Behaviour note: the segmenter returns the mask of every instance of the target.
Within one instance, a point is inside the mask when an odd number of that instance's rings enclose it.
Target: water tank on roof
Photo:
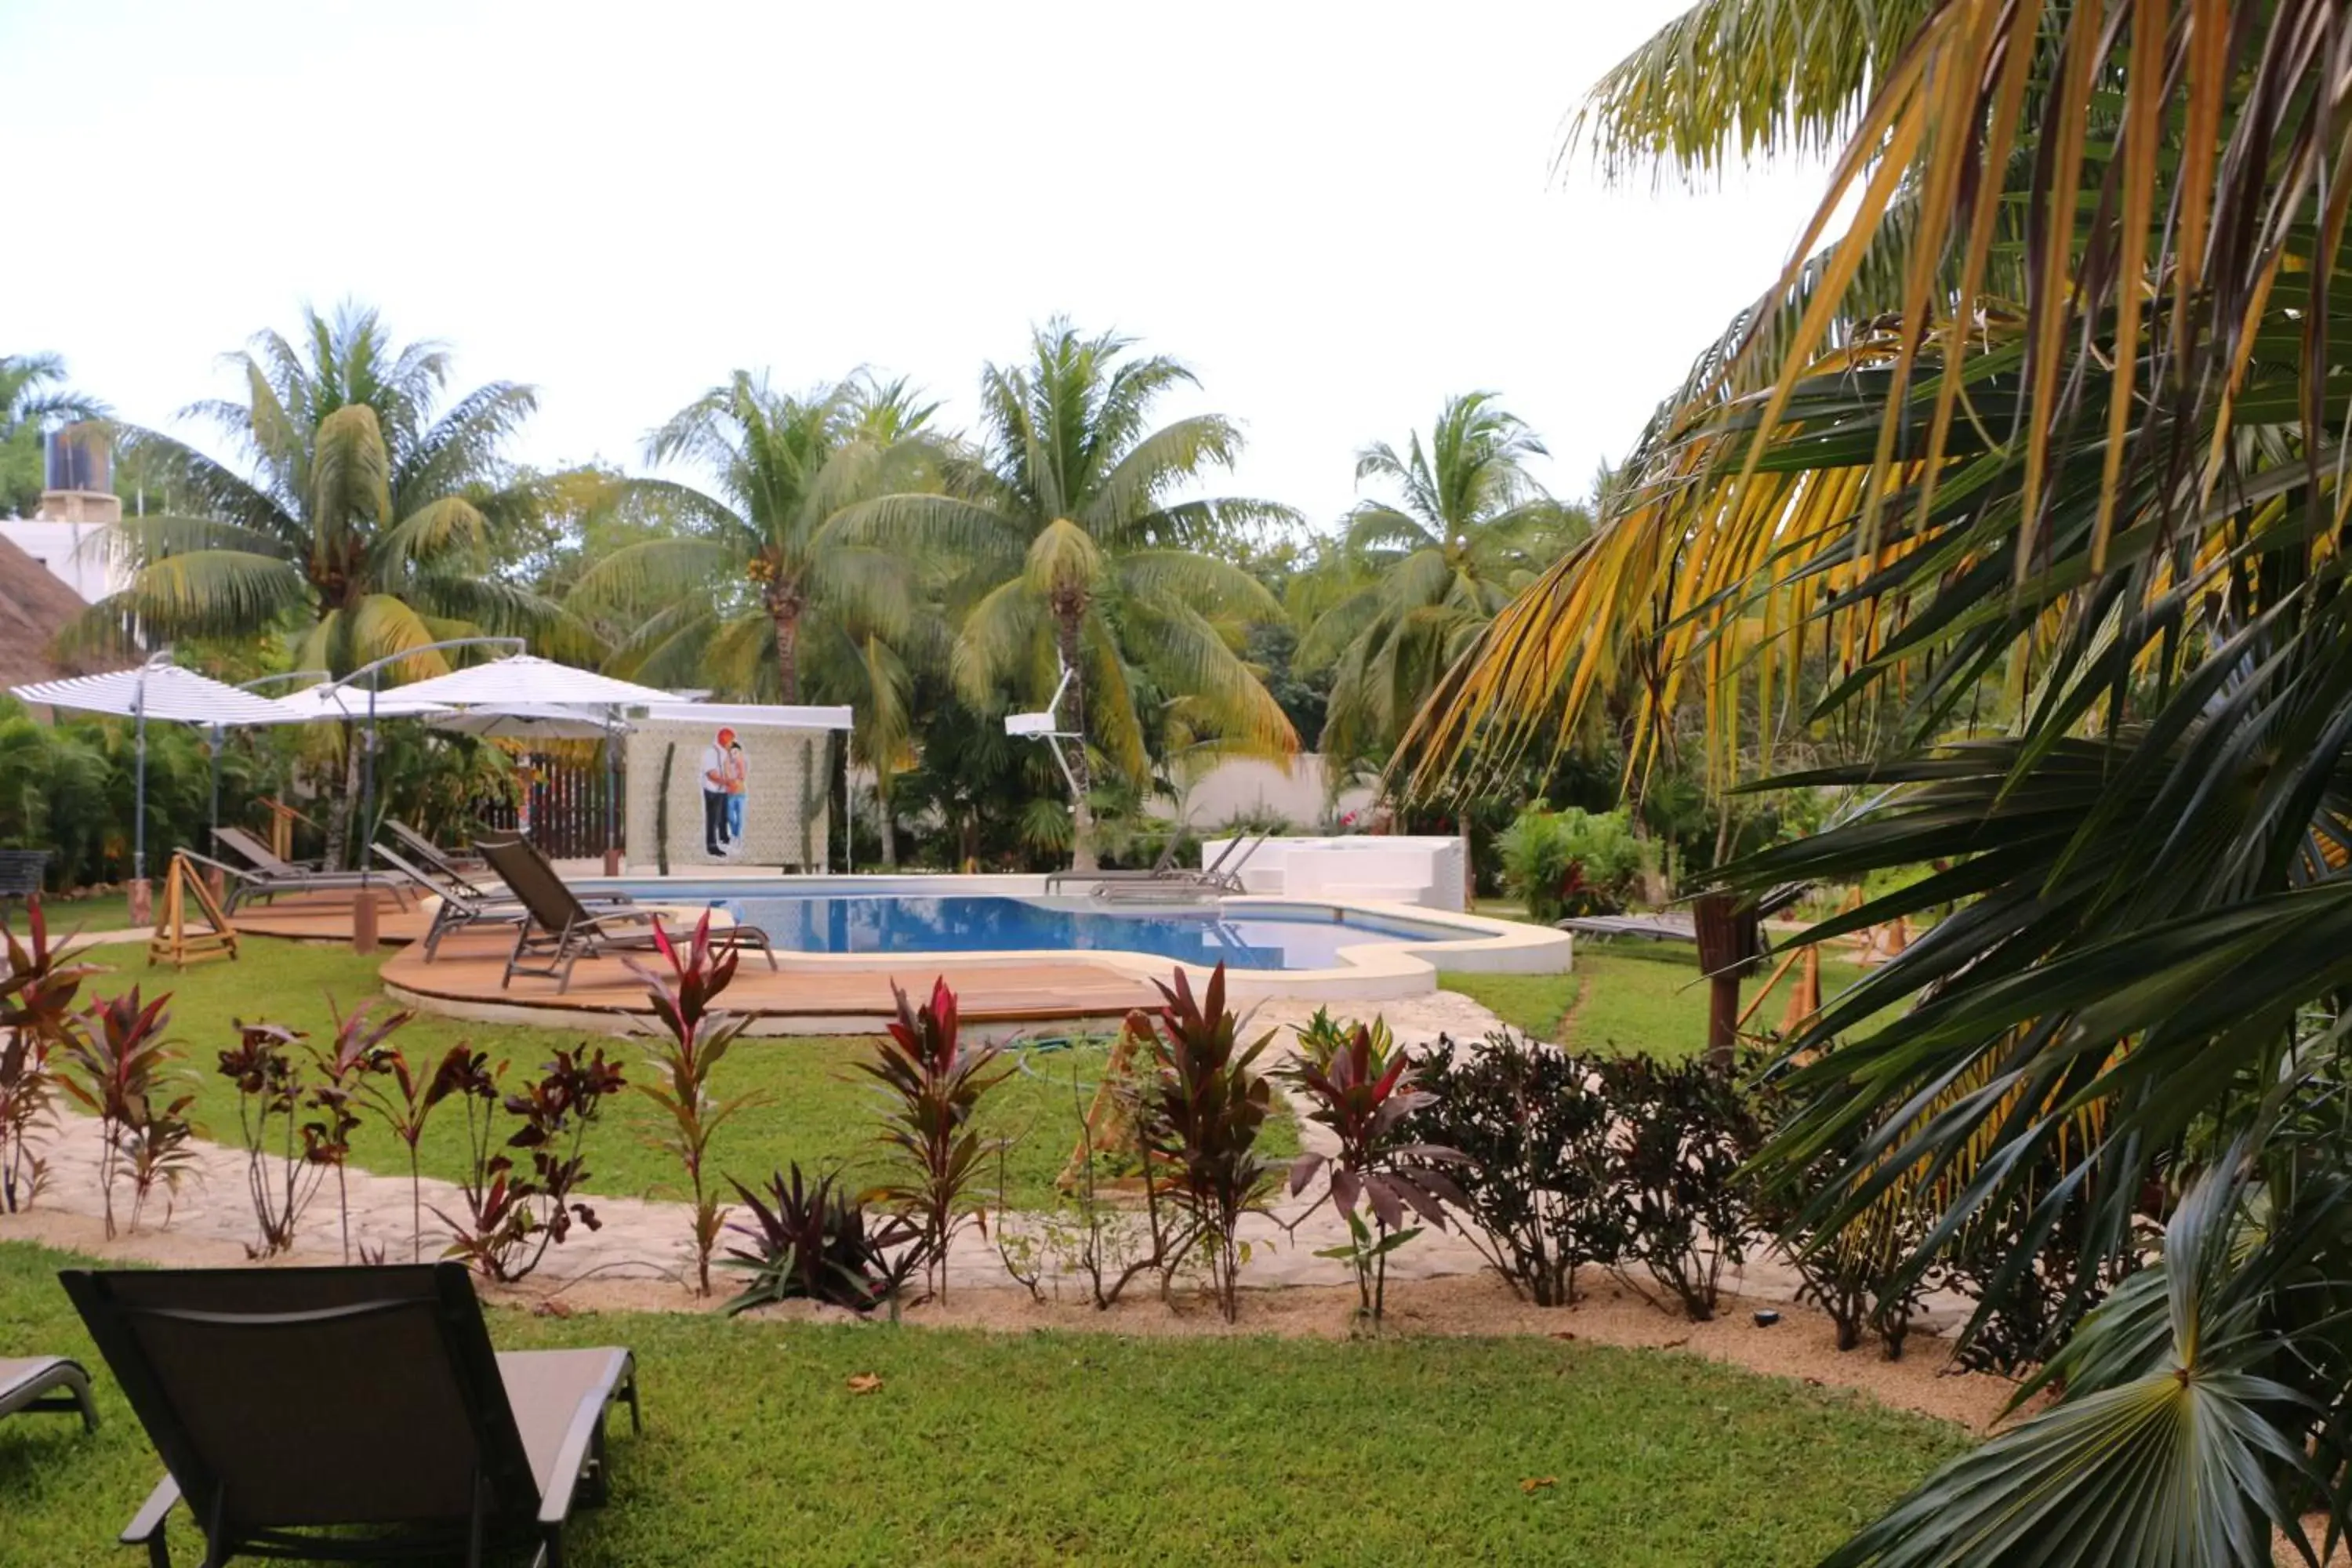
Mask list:
[[[46,489],[56,491],[111,492],[110,446],[105,428],[97,423],[82,422],[63,426],[47,436]]]

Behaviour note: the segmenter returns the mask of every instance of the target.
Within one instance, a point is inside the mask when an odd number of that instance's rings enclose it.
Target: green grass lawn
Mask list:
[[[1562,975],[1443,973],[1440,984],[1487,1005],[1513,1027],[1540,1038],[1591,1051],[1649,1054],[1666,1060],[1688,1058],[1705,1049],[1709,992],[1698,971],[1695,949],[1685,943],[1609,943],[1579,939],[1572,973]],[[1859,979],[1864,971],[1852,963],[1825,959],[1822,964],[1822,986],[1825,1000]],[[1755,1021],[1777,1026],[1786,1004],[1792,975],[1764,1004]],[[1776,966],[1769,963],[1743,984],[1743,999],[1753,999]]]
[[[44,916],[51,931],[58,936],[78,931],[100,932],[131,929],[127,893],[101,893],[90,897],[69,900],[55,897],[43,899]],[[21,933],[24,930],[24,914],[20,907],[10,905],[6,919]]]
[[[218,1053],[235,1043],[235,1019],[267,1019],[324,1037],[331,1031],[331,998],[344,1011],[378,995],[375,963],[342,949],[254,939],[237,962],[150,970],[141,945],[119,944],[93,950],[89,958],[117,972],[93,978],[89,989],[107,996],[129,983],[173,994],[171,1026],[197,1077],[194,1119],[205,1135],[231,1144],[238,1141],[236,1091],[215,1068]],[[721,1099],[750,1092],[760,1099],[722,1128],[712,1147],[717,1168],[757,1187],[768,1173],[795,1160],[810,1171],[838,1166],[866,1173],[877,1153],[878,1089],[854,1064],[870,1056],[871,1043],[857,1037],[774,1037],[740,1040],[719,1068],[712,1088]],[[1107,1052],[1099,1046],[1024,1054],[1031,1071],[1016,1071],[982,1102],[982,1126],[991,1135],[1016,1139],[1007,1162],[1008,1194],[1015,1205],[1044,1206],[1076,1140],[1079,1106],[1073,1097],[1072,1078],[1089,1094]],[[646,1141],[667,1125],[660,1108],[631,1089],[611,1103],[611,1121],[590,1136],[588,1188],[609,1195],[676,1196],[677,1163]],[[529,1073],[576,1035],[517,1026],[467,1023],[421,1015],[394,1038],[413,1063],[431,1063],[461,1039],[513,1064],[509,1077]],[[465,1126],[454,1105],[445,1105],[426,1131],[423,1163],[426,1173],[455,1179],[462,1173]],[[372,1121],[354,1136],[355,1163],[381,1173],[405,1173],[405,1154],[400,1145]],[[631,1073],[650,1042],[593,1036]],[[1297,1151],[1296,1124],[1285,1115],[1265,1134],[1268,1151],[1283,1157]],[[992,1164],[982,1188],[992,1207],[996,1179]]]
[[[1594,1563],[1617,1568],[1792,1568],[1812,1562],[1933,1466],[1967,1446],[1958,1428],[1670,1352],[1632,1352],[1546,1339],[1335,1342],[1018,1334],[768,1323],[688,1315],[608,1315],[556,1320],[498,1311],[490,1331],[503,1349],[621,1342],[639,1358],[646,1430],[632,1438],[623,1414],[614,1434],[612,1503],[572,1535],[571,1561],[583,1565],[1166,1563]],[[161,1471],[111,1380],[100,1371],[101,1431],[47,1415],[0,1420],[0,1563],[100,1568],[130,1558],[112,1540]],[[68,1353],[100,1364],[52,1274],[73,1258],[23,1244],[0,1243],[0,1352]],[[174,1560],[202,1557],[184,1510],[176,1520]],[[879,1392],[852,1394],[847,1379],[879,1374]]]

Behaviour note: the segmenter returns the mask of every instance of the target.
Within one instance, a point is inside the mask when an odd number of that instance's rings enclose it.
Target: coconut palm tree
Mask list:
[[[1782,51],[1821,66],[1807,94],[1678,89],[1617,90],[1595,112],[1687,117],[1675,149],[1848,133],[1814,236],[1848,203],[1856,229],[1780,278],[1652,425],[1621,500],[1593,536],[1508,608],[1435,695],[1407,741],[1425,778],[1474,779],[1642,665],[1649,736],[1698,708],[1727,783],[1745,735],[1801,720],[1794,700],[1875,723],[1882,754],[1780,782],[1853,792],[1844,821],[1728,869],[1732,886],[1938,866],[1835,923],[1846,930],[1948,903],[1958,910],[1791,1039],[1797,1110],[1766,1163],[1784,1175],[1834,1149],[1850,1152],[1806,1206],[1832,1225],[1900,1190],[1927,1192],[1939,1215],[1914,1274],[1998,1204],[2030,1215],[2006,1269],[2049,1274],[2045,1249],[2142,1269],[2047,1349],[2063,1397],[1943,1471],[1831,1561],[1843,1565],[2268,1563],[2273,1530],[2305,1544],[2305,1516],[2326,1518],[2323,1554],[2352,1518],[2343,1479],[2352,1457],[2352,1170],[2342,1131],[2352,1075],[2352,601],[2344,593],[2346,310],[2347,203],[2332,177],[2352,83],[2342,8],[2315,0],[1925,0],[1818,9],[1911,16],[1900,45],[1818,34]],[[1765,0],[1721,0],[1698,9],[1717,29],[1811,10]]]
[[[1525,463],[1547,451],[1537,437],[1486,391],[1448,399],[1424,443],[1417,431],[1402,455],[1385,441],[1368,446],[1358,457],[1357,480],[1385,480],[1396,497],[1364,500],[1349,513],[1340,566],[1357,586],[1315,619],[1301,642],[1296,658],[1303,669],[1335,668],[1324,752],[1349,757],[1385,752],[1446,669],[1506,603],[1579,534],[1585,521],[1581,513],[1556,503],[1527,474]]]
[[[1139,788],[1150,781],[1149,727],[1136,710],[1143,683],[1192,703],[1197,718],[1233,741],[1268,753],[1296,751],[1296,731],[1237,649],[1248,622],[1279,616],[1279,604],[1250,574],[1206,552],[1234,530],[1293,518],[1289,510],[1263,501],[1194,497],[1188,491],[1209,469],[1229,468],[1243,446],[1239,430],[1223,416],[1199,415],[1153,427],[1150,411],[1170,390],[1195,381],[1175,360],[1129,354],[1133,341],[1109,332],[1088,337],[1057,318],[1034,332],[1027,364],[985,368],[981,389],[982,431],[977,447],[946,454],[938,493],[897,493],[852,508],[844,520],[861,535],[902,549],[933,544],[966,564],[954,666],[960,688],[984,711],[999,711],[1009,690],[1043,703],[1069,674],[1059,716],[1086,743],[1074,748],[1074,864],[1086,870],[1097,864],[1090,795],[1096,752]]]
[[[843,508],[858,499],[920,481],[931,451],[919,438],[937,405],[921,402],[903,381],[884,383],[862,376],[800,396],[775,392],[761,379],[740,370],[673,416],[647,439],[649,462],[694,462],[714,477],[716,493],[669,481],[636,480],[635,489],[667,500],[684,526],[673,535],[629,544],[587,570],[573,592],[582,602],[645,615],[635,635],[614,653],[613,666],[634,678],[801,700],[803,643],[810,630],[887,641],[901,633],[919,609],[922,565],[906,553],[848,536],[838,521]]]
[[[65,387],[66,373],[63,359],[51,353],[0,355],[0,504],[21,514],[36,506],[45,483],[41,434],[54,424],[105,417],[103,405]]]

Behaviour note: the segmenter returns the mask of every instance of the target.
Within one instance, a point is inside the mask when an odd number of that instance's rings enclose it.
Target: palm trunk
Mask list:
[[[1091,778],[1085,738],[1087,734],[1085,685],[1079,659],[1080,609],[1057,610],[1057,643],[1061,660],[1070,676],[1063,717],[1068,731],[1076,737],[1066,752],[1073,787],[1073,870],[1091,873],[1098,868],[1094,826],[1089,799]]]
[[[799,702],[797,641],[798,605],[778,605],[772,610],[774,625],[782,703],[789,705]]]
[[[886,871],[896,872],[898,863],[893,807],[891,804],[888,773],[877,767],[876,775],[877,823],[880,844],[881,863]]]
[[[352,838],[352,820],[359,795],[361,756],[354,724],[349,720],[341,721],[343,750],[341,773],[329,816],[323,866],[331,869],[342,868]]]

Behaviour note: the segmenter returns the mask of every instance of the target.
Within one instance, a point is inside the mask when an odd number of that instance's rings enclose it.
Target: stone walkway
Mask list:
[[[587,1198],[603,1223],[597,1231],[574,1230],[570,1240],[549,1249],[539,1276],[558,1281],[596,1278],[685,1280],[689,1266],[688,1205],[593,1194]],[[247,1186],[247,1157],[236,1148],[202,1142],[175,1194],[155,1193],[134,1241],[139,1257],[170,1263],[174,1238],[211,1259],[226,1246],[250,1247],[257,1234]],[[1346,1285],[1353,1279],[1346,1263],[1314,1255],[1348,1240],[1345,1224],[1326,1206],[1305,1217],[1321,1189],[1291,1198],[1284,1183],[1269,1214],[1244,1218],[1243,1286]],[[40,1147],[50,1171],[38,1207],[94,1217],[104,1210],[98,1175],[103,1147],[93,1118],[67,1114]],[[412,1192],[408,1178],[353,1169],[346,1173],[353,1253],[404,1260],[412,1251]],[[1501,1020],[1457,993],[1441,993],[1384,1004],[1381,1010],[1400,1042],[1417,1047],[1445,1032],[1459,1040],[1481,1038]],[[950,1253],[950,1288],[1009,1284],[995,1236],[1007,1222],[1014,1236],[1038,1236],[1037,1215],[990,1216],[991,1234],[964,1230]],[[1391,1279],[1412,1279],[1475,1273],[1486,1266],[1476,1249],[1458,1231],[1429,1231],[1391,1258]],[[304,1215],[289,1261],[316,1264],[343,1260],[335,1185],[331,1175]],[[1726,1274],[1725,1288],[1751,1298],[1790,1301],[1796,1293],[1795,1273],[1775,1259]],[[455,1184],[429,1177],[422,1183],[424,1257],[436,1257],[450,1233],[435,1212],[463,1213],[463,1198]],[[1265,1004],[1254,1016],[1257,1027],[1278,1026],[1277,1045],[1286,1047],[1316,1005],[1284,1001]],[[1049,1268],[1041,1289],[1067,1293],[1078,1286],[1076,1275]],[[1304,1146],[1328,1151],[1330,1135],[1300,1118]],[[118,1221],[127,1228],[131,1195],[127,1181],[120,1181],[116,1199]],[[0,1239],[7,1237],[12,1221],[0,1215]],[[283,1182],[280,1163],[269,1159],[268,1167]]]

